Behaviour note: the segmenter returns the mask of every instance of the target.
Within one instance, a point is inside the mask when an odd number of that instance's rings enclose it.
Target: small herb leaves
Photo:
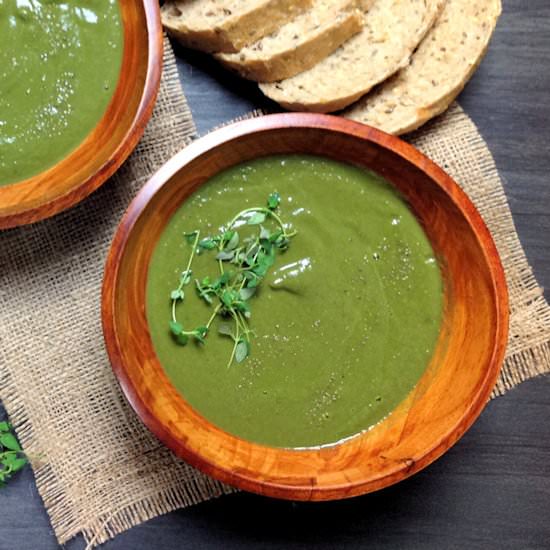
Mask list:
[[[11,427],[8,422],[2,421],[0,424],[0,488],[4,486],[15,473],[20,470],[26,465],[28,461],[23,452],[17,440],[11,430]]]
[[[171,292],[171,299],[174,300],[183,300],[184,298],[184,291],[180,289],[178,289]]]
[[[172,314],[169,327],[174,340],[181,345],[186,345],[191,337],[200,344],[205,344],[211,325],[218,315],[223,319],[218,326],[218,333],[233,339],[233,346],[228,365],[244,361],[250,355],[250,337],[252,333],[248,321],[251,317],[250,299],[254,296],[262,280],[275,261],[277,253],[285,252],[296,232],[288,229],[276,212],[281,200],[279,193],[275,192],[270,194],[267,200],[267,207],[258,207],[248,208],[238,213],[218,235],[201,239],[199,230],[184,234],[185,239],[193,246],[186,268],[182,273],[178,287],[171,292]],[[176,311],[178,304],[184,303],[186,298],[183,287],[190,282],[192,275],[191,267],[195,254],[201,254],[208,251],[215,251],[220,273],[219,277],[213,280],[208,277],[194,279],[197,295],[213,308],[212,314],[204,326],[200,326],[192,330],[186,330],[176,317]],[[257,234],[243,237],[235,227],[238,221],[242,221],[238,227],[259,226]],[[274,231],[263,225],[268,223],[276,226]]]
[[[262,223],[266,220],[266,216],[265,213],[261,212],[254,212],[249,218],[247,222],[250,225],[258,225]]]
[[[271,210],[274,210],[279,206],[281,198],[279,193],[277,192],[273,192],[275,193],[270,194],[267,201],[268,208]]]
[[[249,344],[248,340],[240,339],[237,344],[235,354],[235,359],[237,363],[242,362],[248,356],[249,352]]]

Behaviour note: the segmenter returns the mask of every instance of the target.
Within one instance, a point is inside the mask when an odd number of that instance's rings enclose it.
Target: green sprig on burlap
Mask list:
[[[14,474],[22,469],[28,462],[28,461],[22,450],[20,445],[12,431],[11,425],[3,420],[0,424],[0,488],[4,487],[7,482],[11,479]]]

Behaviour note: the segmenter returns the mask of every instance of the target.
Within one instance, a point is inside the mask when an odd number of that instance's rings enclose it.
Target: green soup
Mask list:
[[[317,157],[303,156],[273,156],[236,166],[213,177],[185,202],[170,221],[157,244],[150,266],[147,293],[147,315],[155,350],[170,380],[190,404],[206,418],[228,432],[254,442],[281,447],[305,447],[334,443],[371,427],[387,416],[412,390],[428,364],[438,336],[442,312],[442,277],[430,244],[421,227],[400,196],[380,177],[352,166]],[[280,214],[298,231],[287,251],[280,254],[256,294],[250,299],[252,336],[250,356],[242,362],[228,365],[231,343],[216,331],[216,320],[205,344],[177,345],[170,333],[170,295],[187,263],[192,248],[183,234],[199,228],[203,235],[214,234],[242,209],[263,204],[273,190],[281,194]],[[186,298],[178,310],[183,323],[190,326],[203,325],[212,311],[190,285],[185,287]],[[193,261],[193,271],[196,276],[215,275],[217,265],[212,255],[204,253]]]
[[[35,175],[55,164],[80,144],[101,118],[116,88],[122,57],[122,26],[117,0],[0,0],[0,185],[14,183]]]

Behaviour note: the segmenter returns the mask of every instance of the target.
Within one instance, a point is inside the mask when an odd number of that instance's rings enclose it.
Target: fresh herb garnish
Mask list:
[[[12,432],[9,422],[2,421],[0,424],[0,488],[3,487],[13,474],[22,469],[28,462],[15,436]]]
[[[257,288],[274,262],[277,254],[286,250],[296,232],[289,230],[276,212],[281,200],[279,193],[269,194],[266,207],[252,207],[240,211],[219,234],[201,239],[199,230],[184,235],[188,243],[192,244],[192,250],[185,269],[181,274],[178,286],[171,292],[172,312],[169,328],[173,337],[178,344],[185,345],[192,339],[204,345],[214,319],[218,316],[224,318],[217,329],[219,333],[232,339],[233,347],[228,363],[229,367],[233,361],[240,363],[250,355],[250,343],[252,331],[249,325],[251,311],[249,302],[256,292]],[[194,257],[209,251],[216,251],[215,259],[218,263],[220,275],[212,281],[210,277],[193,279],[198,296],[214,309],[206,324],[187,331],[176,316],[177,306],[185,300],[184,287],[191,282],[193,273],[191,268]],[[245,222],[238,225],[243,227],[258,226],[257,234],[243,237],[236,228],[238,221]],[[274,232],[263,225],[269,222],[275,225]]]

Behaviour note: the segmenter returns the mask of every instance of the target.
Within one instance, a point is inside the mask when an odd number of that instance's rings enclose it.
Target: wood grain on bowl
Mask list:
[[[123,54],[121,71],[117,87],[104,115],[91,133],[72,153],[49,169],[35,176],[13,184],[0,187],[0,229],[31,223],[49,217],[78,203],[105,182],[130,154],[140,138],[151,115],[159,85],[162,66],[162,35],[158,3],[154,0],[119,0],[123,25]]]
[[[470,200],[444,171],[407,143],[372,128],[337,117],[306,114],[280,114],[244,121],[217,131],[192,144],[165,164],[150,180],[130,206],[118,229],[106,265],[102,302],[105,342],[115,373],[128,400],[144,423],[174,452],[207,474],[240,488],[275,497],[299,500],[325,500],[349,497],[380,489],[415,473],[436,459],[460,438],[484,408],[500,370],[508,335],[508,297],[503,270],[491,236]],[[403,194],[425,230],[440,261],[445,283],[445,304],[444,319],[436,350],[421,380],[406,400],[385,420],[367,432],[331,447],[300,450],[274,448],[251,443],[220,430],[197,413],[171,385],[153,350],[145,312],[145,294],[149,262],[158,237],[180,204],[197,188],[216,173],[235,164],[261,156],[291,153],[322,155],[371,169],[386,178]]]

